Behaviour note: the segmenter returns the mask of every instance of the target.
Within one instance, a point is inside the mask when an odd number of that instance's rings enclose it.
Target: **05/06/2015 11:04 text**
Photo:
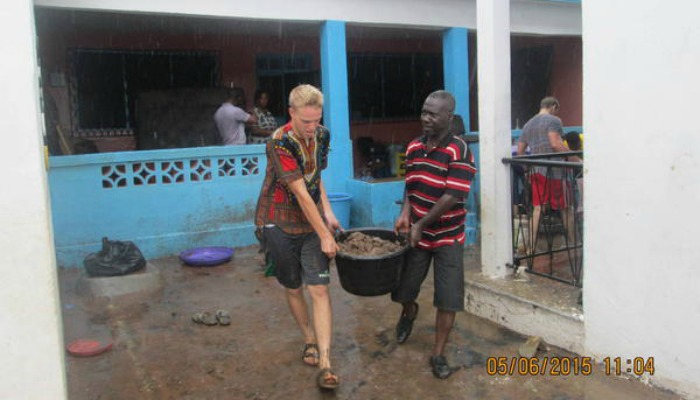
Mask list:
[[[486,364],[486,371],[488,375],[511,376],[515,375],[528,376],[564,376],[577,375],[587,376],[592,374],[594,370],[593,365],[595,361],[590,357],[488,357]],[[606,357],[603,361],[603,374],[618,376],[624,373],[628,373],[640,376],[645,374],[654,375],[654,357],[636,357],[632,358]]]

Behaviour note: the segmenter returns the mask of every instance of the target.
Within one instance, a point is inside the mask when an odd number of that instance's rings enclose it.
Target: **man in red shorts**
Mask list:
[[[532,235],[533,241],[537,239],[539,224],[541,216],[541,206],[547,204],[554,210],[559,210],[562,214],[562,220],[568,236],[572,241],[573,217],[570,208],[570,192],[563,181],[563,172],[561,168],[553,168],[541,166],[535,166],[530,169],[530,179],[532,194],[533,213],[530,231]],[[556,115],[560,108],[558,100],[553,97],[545,97],[540,104],[540,111],[525,124],[518,142],[517,155],[524,155],[526,148],[530,148],[532,154],[546,154],[571,151],[563,144],[562,135],[563,131],[561,121]],[[582,161],[577,156],[566,157],[566,161]],[[532,253],[537,248],[534,242],[528,252]],[[563,158],[551,158],[552,161],[561,161]]]

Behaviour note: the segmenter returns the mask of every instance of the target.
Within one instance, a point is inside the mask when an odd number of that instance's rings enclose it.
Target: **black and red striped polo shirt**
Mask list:
[[[427,148],[427,136],[424,135],[408,144],[406,155],[406,189],[411,211],[411,224],[425,216],[443,194],[449,194],[458,198],[457,203],[436,221],[424,228],[418,247],[425,249],[430,249],[456,243],[464,243],[465,239],[464,226],[466,213],[465,202],[470,190],[470,185],[476,171],[473,156],[469,150],[467,143],[460,137],[450,135],[441,143],[429,152]]]

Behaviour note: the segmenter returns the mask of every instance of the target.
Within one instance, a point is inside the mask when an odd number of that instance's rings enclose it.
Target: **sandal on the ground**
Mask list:
[[[317,376],[317,383],[320,388],[327,389],[334,389],[338,387],[340,382],[339,377],[329,368],[325,368],[320,370]]]
[[[430,364],[432,368],[432,372],[435,377],[441,379],[447,379],[454,372],[460,369],[460,367],[451,367],[448,365],[446,357],[439,355],[435,355],[430,358]]]
[[[192,316],[192,320],[193,322],[209,326],[217,325],[218,323],[216,316],[208,312],[200,312],[202,313],[197,313]]]
[[[316,366],[319,364],[320,356],[318,345],[314,343],[307,343],[304,347],[302,355],[302,361],[307,365],[312,366]],[[309,362],[308,359],[313,359]]]
[[[215,315],[216,319],[220,325],[225,326],[227,326],[231,324],[231,316],[226,310],[220,309],[218,310],[217,310]]]
[[[415,308],[415,312],[413,318],[409,318],[404,314],[402,314],[396,326],[396,339],[399,344],[403,344],[407,340],[411,333],[413,326],[413,324],[418,314],[419,308],[419,304],[414,302]]]

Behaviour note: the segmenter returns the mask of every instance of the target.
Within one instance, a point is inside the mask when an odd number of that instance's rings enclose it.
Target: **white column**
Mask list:
[[[0,151],[0,179],[4,187],[0,199],[0,247],[2,273],[2,284],[0,288],[0,398],[49,399],[66,399],[64,353],[54,251],[51,229],[46,173],[43,155],[38,96],[38,81],[33,6],[32,0],[4,2],[0,18],[0,48],[5,56],[0,64],[0,130],[4,139]]]
[[[511,94],[510,71],[510,29],[509,0],[477,0],[477,50],[478,72],[479,120],[481,192],[481,238],[482,272],[487,275],[495,277],[503,276],[507,273],[506,264],[512,263],[511,200],[509,186],[509,168],[502,163],[502,158],[510,156],[511,140],[510,114]]]

